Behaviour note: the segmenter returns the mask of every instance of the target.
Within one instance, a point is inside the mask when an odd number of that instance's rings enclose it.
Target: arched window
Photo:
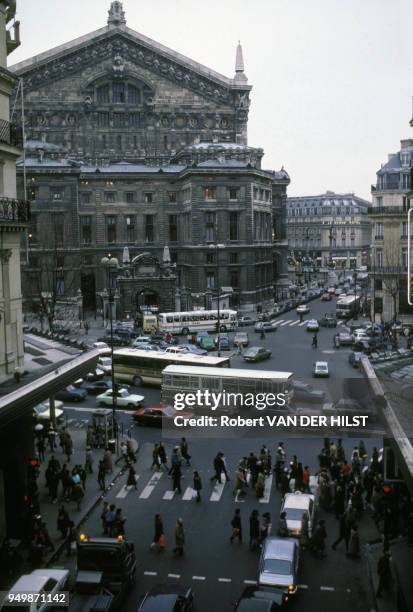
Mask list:
[[[127,99],[129,104],[140,104],[141,100],[141,94],[140,89],[131,84],[128,84],[127,91],[128,94]]]
[[[109,103],[110,99],[109,94],[109,84],[104,84],[97,88],[97,102],[101,104],[108,103]]]

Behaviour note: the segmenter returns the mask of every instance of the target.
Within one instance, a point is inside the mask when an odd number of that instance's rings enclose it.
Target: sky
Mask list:
[[[124,0],[123,5],[129,27],[229,77],[234,75],[236,45],[239,39],[243,46],[245,71],[252,86],[248,139],[250,145],[262,147],[265,152],[263,167],[270,169],[286,168],[291,178],[288,195],[315,195],[330,190],[340,193],[353,192],[369,200],[371,186],[376,180],[376,172],[387,159],[388,154],[400,150],[400,139],[413,138],[413,129],[409,125],[412,114],[413,76],[413,54],[411,50],[411,25],[413,21],[413,2],[409,0],[251,0],[209,0],[205,3],[194,0]],[[21,45],[9,58],[10,65],[106,25],[109,0],[17,0],[17,17],[21,22]]]

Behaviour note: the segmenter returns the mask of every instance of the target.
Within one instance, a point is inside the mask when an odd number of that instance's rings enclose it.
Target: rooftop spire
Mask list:
[[[111,3],[110,8],[108,12],[108,20],[107,22],[109,26],[117,26],[126,24],[125,12],[123,10],[122,2],[118,0],[113,0]]]
[[[247,82],[247,77],[244,73],[244,64],[242,46],[239,40],[236,50],[235,74],[234,81],[239,82]]]

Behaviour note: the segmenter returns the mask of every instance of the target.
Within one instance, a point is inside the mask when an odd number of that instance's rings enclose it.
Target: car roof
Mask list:
[[[328,367],[328,362],[324,361],[316,361],[315,363],[316,367]]]
[[[284,503],[283,507],[301,509],[307,509],[309,505],[309,501],[312,499],[314,502],[314,495],[307,494],[303,494],[296,492],[298,493],[287,493],[284,499]]]
[[[285,538],[271,537],[267,537],[265,541],[264,558],[276,558],[290,560],[295,549],[297,545],[296,541],[291,539]]]

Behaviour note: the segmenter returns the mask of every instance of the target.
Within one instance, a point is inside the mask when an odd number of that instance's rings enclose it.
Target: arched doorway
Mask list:
[[[140,311],[146,308],[148,309],[155,308],[159,309],[159,293],[151,289],[146,289],[146,288],[136,293],[136,304],[138,311]]]

